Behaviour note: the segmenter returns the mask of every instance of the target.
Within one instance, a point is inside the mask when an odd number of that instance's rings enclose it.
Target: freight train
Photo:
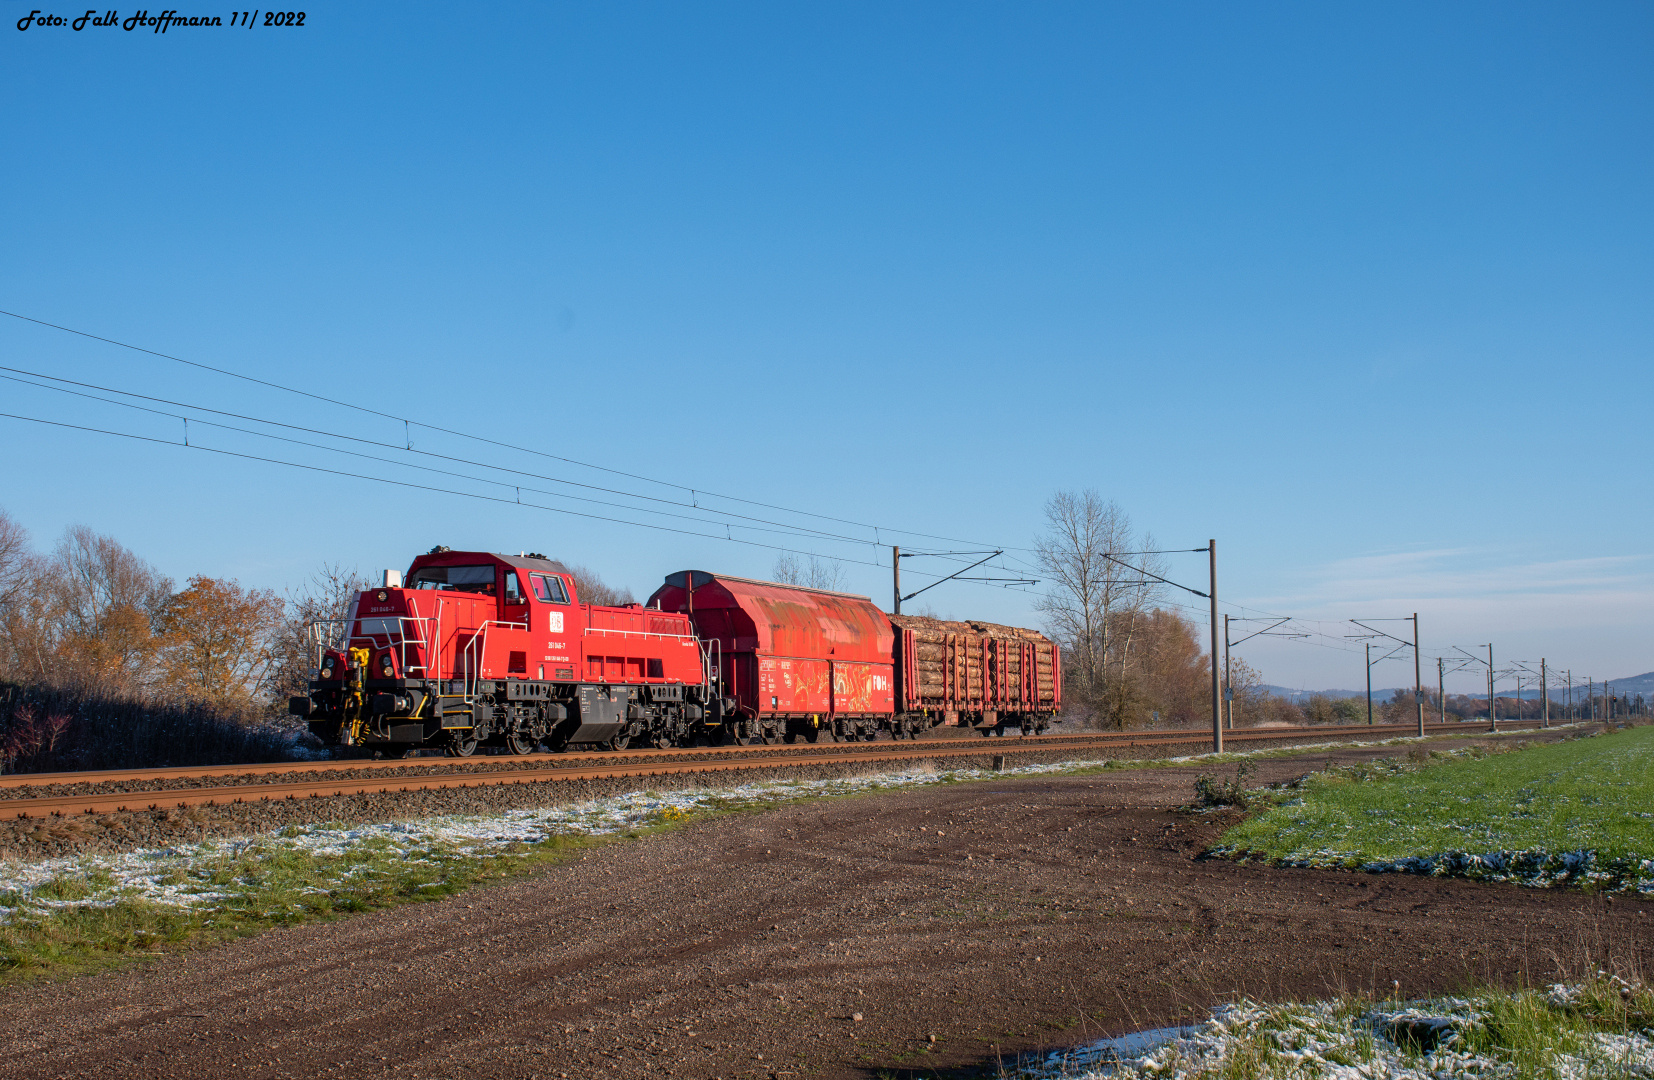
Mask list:
[[[697,571],[671,573],[645,604],[583,604],[568,568],[539,554],[506,555],[435,548],[415,559],[405,574],[386,570],[382,587],[361,592],[353,615],[321,650],[308,694],[291,698],[290,707],[323,742],[400,757],[427,746],[464,758],[487,746],[522,755],[538,749],[656,747],[915,737],[936,724],[968,725],[986,735],[1043,732],[1061,705],[1061,667],[1058,646],[1035,631],[991,624],[887,615],[864,596]]]

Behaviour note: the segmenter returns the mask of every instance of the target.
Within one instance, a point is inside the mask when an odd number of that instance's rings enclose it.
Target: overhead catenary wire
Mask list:
[[[696,493],[734,502],[885,532],[956,543],[975,544],[980,542],[869,523],[711,491],[706,488],[687,485],[550,453],[391,413],[208,364],[0,308],[0,315],[174,362],[227,377],[401,423],[409,434],[409,449],[412,443],[411,428],[417,427],[599,471],[691,493],[693,504]],[[997,551],[1004,545],[992,545]]]
[[[0,411],[2,418],[121,438],[163,446],[276,465],[318,473],[473,499],[676,534],[729,542],[763,549],[815,558],[831,558],[856,565],[876,567],[880,564],[865,560],[845,558],[763,542],[589,513],[498,496],[494,496],[382,477],[378,477],[192,443],[188,443]],[[937,576],[922,573],[918,576]]]
[[[269,380],[1,308],[0,313],[16,320],[114,346],[195,369],[402,424],[405,438],[399,443],[391,443],[155,397],[13,368],[4,369],[31,376],[211,414],[228,416],[254,423],[389,449],[489,470],[540,479],[548,482],[676,508],[693,510],[751,524],[734,525],[745,530],[837,543],[883,546],[879,532],[919,537],[957,544],[979,544],[975,541],[861,521],[713,491],[701,486],[693,486],[522,446]],[[689,493],[690,503],[629,491],[421,449],[414,445],[413,431],[415,427],[608,474]],[[708,538],[873,567],[884,567],[880,561],[849,558],[788,547],[709,533],[531,503],[520,504],[533,508],[591,519]],[[12,414],[0,414],[21,420],[192,449],[360,479],[376,479],[359,474],[207,447]],[[703,504],[706,497],[874,531],[873,541],[799,524],[786,523]],[[494,479],[463,474],[277,436],[228,425],[213,425],[224,429],[309,447],[326,453],[341,453],[387,464],[494,485],[517,487]],[[729,526],[730,522],[590,498],[557,491],[529,488],[524,489],[554,498],[694,523]],[[1294,627],[1305,630],[1304,644],[1350,652],[1358,651],[1329,643],[1330,635],[1312,627],[1314,621],[1293,619]],[[1013,552],[1031,553],[1038,549],[1012,545],[992,544],[1004,559],[1034,570],[1036,566]],[[1110,553],[1118,557],[1205,551],[1179,548]],[[1205,593],[1152,574],[1156,581],[1204,598]],[[1205,615],[1205,608],[1165,599],[1166,606]],[[1231,611],[1264,611],[1259,608],[1224,600],[1218,606]],[[454,491],[455,495],[516,504],[516,499],[499,499],[470,492]],[[441,492],[447,489],[386,479],[386,483]],[[143,410],[177,417],[187,428],[190,418],[154,410]],[[111,405],[134,408],[130,403],[97,398]],[[993,582],[960,576],[956,579],[988,584]],[[1144,572],[1140,568],[1121,563],[1134,572]],[[952,558],[954,553],[938,553],[939,557]],[[195,417],[197,424],[212,423]],[[43,389],[61,389],[34,384]]]
[[[266,419],[259,417],[65,379],[0,365],[0,371],[20,372],[34,377],[158,403],[351,442],[394,450],[406,450],[401,445]],[[502,481],[468,475],[276,435],[265,432],[197,419],[196,423],[313,448],[332,453],[342,453],[403,467],[472,479],[478,482],[514,486]],[[428,451],[412,450],[408,452],[447,461],[565,484],[585,489],[652,501],[682,508],[691,508],[685,504],[526,471]],[[753,524],[740,526],[758,531],[774,531],[860,545],[867,542],[856,538],[703,507],[709,512],[775,527],[765,529]],[[0,373],[1,379],[56,392],[104,402],[116,406],[170,417],[188,422],[189,417],[70,389],[65,386],[51,386]],[[530,488],[537,493],[686,520],[710,522],[707,518],[586,498],[579,496]]]

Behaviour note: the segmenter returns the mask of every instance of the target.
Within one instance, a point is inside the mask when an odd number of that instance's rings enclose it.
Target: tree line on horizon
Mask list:
[[[278,760],[313,754],[302,722],[286,715],[287,697],[306,693],[321,643],[334,643],[369,581],[357,571],[328,563],[285,594],[199,573],[180,585],[116,539],[81,525],[69,526],[50,550],[36,550],[22,525],[0,508],[0,772]],[[573,567],[577,590],[585,603],[635,603],[630,590],[612,588],[589,568]]]

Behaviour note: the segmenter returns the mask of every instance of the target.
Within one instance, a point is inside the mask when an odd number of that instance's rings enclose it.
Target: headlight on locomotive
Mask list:
[[[334,662],[332,657],[328,657],[323,663],[320,673],[320,678],[325,680],[334,678]]]
[[[392,656],[388,653],[382,655],[380,664],[382,676],[386,678],[390,678],[394,676],[394,669]]]

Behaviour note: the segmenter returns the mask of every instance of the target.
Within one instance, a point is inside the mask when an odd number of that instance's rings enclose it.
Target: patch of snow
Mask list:
[[[1473,1000],[1452,998],[1380,1005],[1362,1013],[1329,1002],[1268,1006],[1246,1000],[1214,1009],[1208,1022],[1195,1027],[1155,1029],[1048,1055],[1036,1063],[1024,1063],[1015,1075],[1021,1080],[1177,1080],[1232,1075],[1231,1065],[1244,1067],[1249,1075],[1359,1080],[1489,1080],[1522,1076],[1515,1061],[1468,1050],[1465,1035],[1484,1021],[1484,1012]],[[1654,1043],[1643,1033],[1590,1033],[1582,1053],[1556,1053],[1549,1064],[1558,1078],[1581,1080],[1603,1076],[1654,1078]]]

